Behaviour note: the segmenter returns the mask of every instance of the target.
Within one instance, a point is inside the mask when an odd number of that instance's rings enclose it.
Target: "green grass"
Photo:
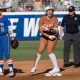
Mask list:
[[[39,41],[21,41],[20,40],[18,49],[12,49],[11,47],[11,54],[15,61],[29,60],[33,60],[37,51],[38,47]],[[63,41],[58,41],[58,42],[55,49],[55,53],[58,59],[62,59],[63,57]],[[46,49],[43,55],[42,54],[42,59],[49,59],[48,56]],[[71,59],[72,57],[72,49],[71,51]]]

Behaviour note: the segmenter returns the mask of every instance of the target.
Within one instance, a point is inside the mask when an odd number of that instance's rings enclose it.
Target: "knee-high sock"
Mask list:
[[[37,53],[36,56],[36,58],[34,62],[34,67],[36,68],[41,57],[41,54]]]
[[[7,61],[8,65],[8,67],[12,67],[13,69],[13,60],[12,59],[8,59]]]
[[[58,66],[56,57],[54,53],[50,53],[52,54],[49,54],[49,57],[52,62],[52,63],[55,69],[56,68],[60,68]]]
[[[1,66],[0,69],[1,74],[3,71]]]
[[[13,60],[12,59],[8,59],[7,61],[9,69],[9,71],[13,71]]]

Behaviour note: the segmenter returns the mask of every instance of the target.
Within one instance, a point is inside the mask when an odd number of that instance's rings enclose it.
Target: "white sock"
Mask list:
[[[9,67],[9,71],[13,71],[13,67]]]
[[[36,68],[41,57],[41,54],[37,53],[36,56],[36,57],[34,64],[35,69]]]
[[[0,66],[0,71],[2,74],[2,70],[3,71],[1,67]]]
[[[52,63],[55,69],[56,68],[60,68],[58,66],[56,57],[54,53],[50,53],[52,54],[49,54],[49,57],[52,62]]]

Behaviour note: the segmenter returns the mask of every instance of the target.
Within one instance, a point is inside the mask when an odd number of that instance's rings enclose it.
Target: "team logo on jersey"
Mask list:
[[[73,18],[76,20],[77,20],[77,17]]]

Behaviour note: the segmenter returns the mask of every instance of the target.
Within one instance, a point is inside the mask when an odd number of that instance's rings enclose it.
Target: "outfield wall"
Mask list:
[[[11,13],[7,12],[9,13],[2,13],[7,16],[8,16],[9,19],[11,23],[11,26],[9,27],[12,27],[14,34],[13,34],[17,39],[21,41],[24,40],[39,40],[40,36],[40,34],[38,24],[40,17],[44,15],[46,13],[42,12],[9,12]],[[55,12],[54,14],[58,19],[58,26],[59,24],[58,29],[60,33],[60,24],[64,15],[68,13],[69,12]],[[80,14],[79,10],[78,12],[75,13]],[[58,40],[59,38],[59,32],[58,34]]]

